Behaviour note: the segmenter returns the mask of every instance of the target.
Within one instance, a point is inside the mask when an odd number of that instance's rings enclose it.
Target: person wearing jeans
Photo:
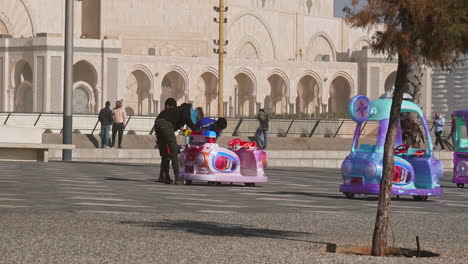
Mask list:
[[[117,100],[116,104],[116,108],[114,108],[113,113],[113,117],[114,119],[112,129],[112,146],[115,147],[115,139],[118,132],[118,148],[122,148],[122,144],[123,132],[125,128],[125,123],[127,119],[127,117],[125,111],[122,106],[122,102]]]
[[[442,117],[440,113],[436,113],[435,116],[434,124],[435,128],[435,133],[436,139],[435,143],[434,150],[436,149],[438,144],[440,144],[442,152],[444,149],[445,151],[445,147],[442,140],[442,137],[441,137],[445,123],[445,119]]]
[[[268,138],[269,122],[269,118],[267,113],[265,113],[264,109],[260,109],[258,116],[257,114],[257,119],[259,122],[259,127],[256,132],[255,136],[257,141],[260,145],[261,148],[266,149],[267,149],[268,145]],[[261,137],[263,133],[263,141]]]
[[[452,118],[451,125],[451,129],[450,133],[447,138],[447,140],[450,139],[452,140],[453,148],[455,148],[455,138],[456,124],[456,120],[454,115],[452,113],[451,118]]]
[[[111,109],[110,108],[110,103],[108,100],[105,104],[105,107],[100,110],[99,115],[99,121],[101,124],[101,134],[100,132],[101,140],[101,147],[104,148],[110,148],[110,132],[113,122],[113,113]]]

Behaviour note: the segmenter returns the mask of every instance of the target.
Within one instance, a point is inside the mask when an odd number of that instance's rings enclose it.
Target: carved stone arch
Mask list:
[[[245,46],[249,44],[255,49],[256,57],[255,59],[260,60],[262,59],[262,51],[260,47],[260,45],[255,38],[249,35],[245,35],[239,42],[236,51],[236,57],[242,59],[253,59],[251,58],[246,58],[246,56],[243,56],[242,51],[244,50]]]
[[[264,98],[264,106],[267,111],[278,114],[288,113],[289,111],[290,86],[290,82],[286,73],[278,69],[274,69],[276,70],[271,71],[266,80],[266,87],[269,87],[270,94]]]
[[[33,86],[31,82],[27,80],[22,81],[16,88],[15,86],[14,95],[14,111],[19,112],[23,112],[28,113],[33,112]]]
[[[193,93],[193,107],[200,107],[203,109],[205,116],[217,116],[217,105],[218,101],[216,100],[218,97],[218,71],[213,67],[205,67],[198,73],[198,77],[196,83],[196,87]]]
[[[79,113],[84,114],[93,113],[97,111],[96,106],[96,88],[92,87],[88,82],[84,81],[78,81],[73,83],[73,99],[74,113]],[[79,90],[77,89],[83,89],[81,90],[86,91],[87,99],[86,105],[86,109],[77,111],[76,107],[78,103],[79,104],[82,104],[82,102],[79,102],[80,100],[75,93]]]
[[[257,81],[255,75],[250,70],[243,68],[237,70],[233,72],[234,86],[234,103],[233,101],[234,115],[237,116],[253,116],[255,111],[256,102],[257,94]]]
[[[306,48],[306,58],[307,60],[318,61],[322,61],[326,58],[323,56],[330,56],[329,61],[331,62],[335,62],[336,60],[336,49],[334,44],[331,40],[331,38],[327,33],[323,32],[319,32],[312,36],[309,41]],[[330,54],[322,54],[320,53],[324,52],[323,47],[315,47],[318,45],[323,45],[325,42],[328,46]],[[320,56],[321,58],[317,57]]]
[[[150,82],[150,94],[153,94],[155,86],[154,85],[154,79],[153,74],[150,69],[146,66],[141,64],[137,64],[128,69],[127,73],[126,71],[126,76],[127,76],[133,72],[139,70],[146,74]]]
[[[264,36],[265,40],[258,40],[258,38],[255,38],[253,44],[256,45],[257,51],[261,49],[262,51],[262,58],[267,59],[271,52],[271,58],[272,60],[276,59],[276,44],[274,40],[271,28],[259,14],[248,11],[246,12],[242,12],[232,19],[232,20],[227,31],[227,35],[231,42],[236,48],[237,53],[240,46],[245,44],[244,37],[237,38],[237,35],[242,36],[257,36],[262,35],[262,31],[263,29],[265,34]],[[250,25],[245,27],[249,31],[243,30],[232,36],[230,34],[234,29],[237,26],[242,22],[242,19],[252,19],[248,24]],[[258,41],[266,42],[261,45]],[[254,26],[255,23],[259,23],[258,26]],[[268,51],[271,49],[270,53]]]
[[[184,103],[189,101],[190,92],[189,85],[189,79],[188,75],[185,70],[178,66],[172,66],[165,70],[160,83],[161,94],[160,99],[160,107],[162,111],[164,108],[164,102],[167,98],[171,97],[175,98],[178,104]]]
[[[217,79],[218,77],[218,69],[217,69],[214,67],[209,66],[204,68],[196,75],[199,76],[203,74],[208,72],[211,73],[216,76]]]
[[[388,75],[385,81],[384,87],[384,91],[387,93],[392,91],[394,87],[395,83],[396,77],[397,72],[395,71],[394,71]]]
[[[305,113],[310,114],[315,113],[319,113],[321,108],[322,100],[323,86],[323,82],[319,74],[310,70],[308,70],[298,75],[296,86],[290,88],[296,91],[291,91],[291,99],[293,102],[293,93],[298,94],[295,102],[296,106],[296,113]],[[306,90],[308,89],[312,89],[312,93]],[[303,87],[307,85],[309,87]]]
[[[328,100],[329,112],[346,112],[347,110],[348,103],[352,95],[357,93],[356,86],[352,77],[348,73],[344,72],[336,72],[330,80],[330,87],[328,92],[329,96]]]
[[[33,37],[35,34],[34,25],[34,21],[31,12],[32,9],[26,1],[22,0],[0,0],[0,6],[2,7],[2,11],[0,14],[0,18],[7,26],[9,30],[9,34],[16,36]],[[11,13],[11,16],[7,15]]]
[[[365,46],[370,46],[371,44],[371,40],[367,37],[361,37],[361,38],[354,42],[353,47],[352,46],[353,51],[363,50],[361,49]]]

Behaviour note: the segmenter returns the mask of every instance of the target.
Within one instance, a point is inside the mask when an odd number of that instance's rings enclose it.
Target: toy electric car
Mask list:
[[[341,168],[344,184],[340,185],[340,190],[347,198],[354,198],[355,194],[379,195],[382,173],[384,145],[389,123],[390,110],[393,99],[379,99],[371,101],[365,96],[359,95],[352,98],[348,108],[350,116],[357,124],[355,131],[350,153],[343,162]],[[439,180],[443,175],[443,164],[434,157],[433,146],[427,123],[419,106],[409,101],[403,100],[401,108],[401,113],[415,113],[421,121],[426,139],[426,148],[413,148],[402,143],[402,129],[399,123],[395,142],[394,157],[395,166],[393,175],[392,194],[399,196],[407,195],[413,196],[415,200],[427,200],[429,196],[442,196]],[[359,144],[363,124],[368,121],[375,121],[379,124],[377,137],[375,145]]]
[[[200,132],[188,132],[192,138],[192,143],[186,145],[179,156],[179,160],[181,167],[180,176],[184,179],[186,184],[191,184],[193,180],[206,181],[210,184],[229,183],[243,183],[247,186],[253,187],[257,183],[264,183],[268,181],[268,177],[265,174],[264,169],[267,165],[267,153],[256,146],[255,142],[244,142],[239,139],[231,140],[228,144],[232,149],[220,148],[216,142],[216,133],[212,131],[204,131]]]
[[[457,184],[457,187],[464,188],[465,183],[468,183],[468,129],[467,131],[468,123],[468,110],[460,110],[454,112],[455,119],[456,125],[455,135],[454,156],[453,160],[454,164],[453,173],[453,177],[452,182]]]

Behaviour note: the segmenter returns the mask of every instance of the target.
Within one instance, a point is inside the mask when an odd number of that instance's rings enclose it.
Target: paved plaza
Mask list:
[[[339,170],[314,169],[272,168],[267,171],[271,181],[254,188],[235,185],[209,186],[205,183],[196,183],[190,186],[177,186],[154,183],[158,166],[138,165],[50,162],[52,163],[0,163],[0,263],[375,263],[382,260],[374,258],[331,254],[324,251],[329,245],[370,245],[377,202],[376,197],[361,197],[350,201],[338,192],[341,176]],[[468,248],[468,238],[464,224],[468,222],[468,189],[458,189],[450,182],[451,172],[446,172],[443,182],[445,196],[438,198],[432,196],[428,202],[419,202],[403,197],[392,202],[392,217],[390,243],[400,247],[415,247],[415,235],[420,236],[423,248],[441,253],[445,263],[466,263],[468,259],[463,254]],[[403,259],[410,263],[441,263],[441,259]],[[402,263],[402,259],[393,259],[385,263]]]

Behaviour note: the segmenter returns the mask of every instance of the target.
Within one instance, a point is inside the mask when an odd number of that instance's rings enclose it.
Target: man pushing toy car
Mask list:
[[[161,171],[166,171],[169,167],[169,163],[171,160],[175,179],[174,184],[181,184],[182,182],[179,176],[178,146],[175,134],[175,131],[179,130],[186,124],[191,130],[198,130],[193,122],[191,118],[191,111],[192,105],[184,103],[180,106],[163,110],[157,117],[155,121],[155,130],[161,157]],[[168,175],[165,178],[165,184],[171,184],[172,181]]]

